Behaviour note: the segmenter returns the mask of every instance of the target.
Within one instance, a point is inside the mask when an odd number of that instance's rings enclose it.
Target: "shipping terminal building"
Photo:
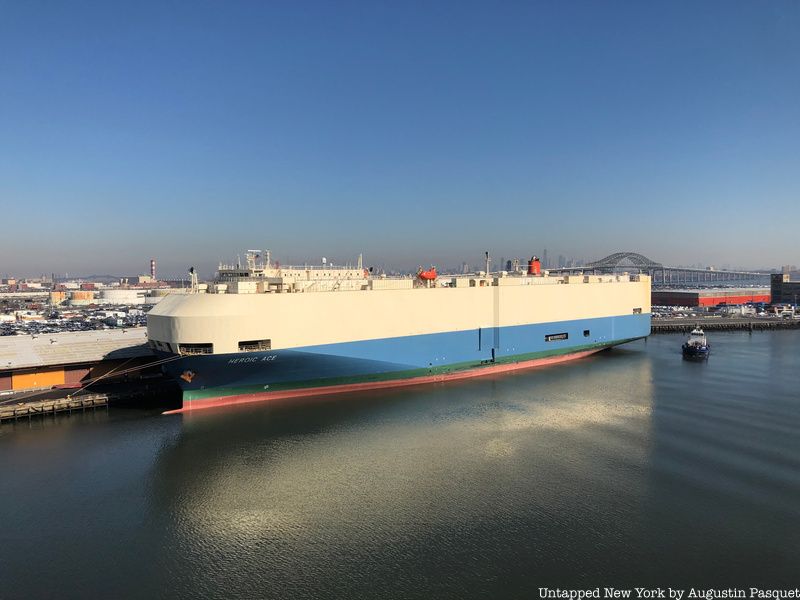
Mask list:
[[[141,369],[153,361],[153,355],[147,344],[145,328],[133,328],[17,336],[0,336],[0,397],[11,392],[59,387],[77,388],[99,378],[111,380],[116,372],[126,378],[136,379],[147,373],[152,373],[154,369]]]
[[[651,292],[652,304],[658,306],[708,307],[722,305],[736,305],[750,303],[771,303],[770,289],[764,288],[717,288],[715,289],[677,289],[655,290]]]

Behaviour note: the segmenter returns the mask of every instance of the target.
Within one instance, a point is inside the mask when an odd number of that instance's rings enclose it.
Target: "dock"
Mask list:
[[[36,417],[53,416],[66,413],[83,412],[100,408],[105,409],[114,405],[124,405],[130,407],[150,407],[155,406],[169,408],[180,404],[180,390],[176,383],[166,379],[150,380],[146,383],[135,382],[103,384],[97,391],[78,392],[67,390],[51,390],[32,396],[21,394],[18,399],[13,396],[4,398],[0,395],[0,423]]]
[[[109,399],[107,394],[88,394],[73,398],[69,397],[43,400],[22,402],[15,404],[8,404],[0,405],[0,422],[25,418],[38,417],[67,412],[93,410],[99,407],[107,407]]]
[[[757,317],[753,318],[741,317],[699,317],[676,319],[672,318],[662,319],[653,319],[651,323],[651,333],[688,333],[698,325],[707,331],[759,331],[793,329],[800,329],[800,319],[784,319]]]

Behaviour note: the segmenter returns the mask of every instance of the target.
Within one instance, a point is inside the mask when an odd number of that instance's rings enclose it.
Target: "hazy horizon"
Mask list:
[[[766,4],[739,2],[671,3],[455,3],[384,5],[360,2],[139,4],[0,3],[0,215],[0,273],[23,277],[54,273],[133,275],[147,271],[150,257],[156,257],[160,276],[180,277],[193,264],[207,277],[219,260],[231,260],[249,248],[269,248],[282,262],[353,261],[363,251],[366,263],[404,270],[420,265],[478,265],[486,248],[496,260],[540,254],[595,260],[617,251],[635,251],[670,266],[699,264],[757,269],[800,263],[796,232],[800,208],[800,3],[779,1]]]
[[[411,271],[420,266],[434,265],[441,270],[459,270],[465,261],[472,271],[483,270],[485,262],[484,253],[476,252],[470,255],[448,261],[429,257],[425,260],[400,262],[393,261],[393,257],[378,258],[367,254],[362,255],[364,267],[404,272]],[[163,266],[157,257],[157,276],[162,279],[188,279],[188,267],[192,266],[197,270],[201,278],[210,278],[215,274],[219,263],[234,264],[239,260],[245,265],[245,250],[212,262],[191,261],[178,265],[174,261]],[[149,257],[130,268],[120,268],[103,271],[80,269],[71,272],[47,271],[24,273],[11,271],[7,272],[0,271],[0,277],[12,276],[26,278],[55,275],[59,279],[66,277],[78,279],[96,276],[124,277],[149,274]],[[341,256],[330,253],[324,255],[307,257],[301,254],[282,254],[272,251],[272,261],[285,265],[320,265],[324,256],[328,264],[343,265],[356,265],[359,255]],[[711,267],[717,269],[778,270],[786,264],[748,267],[733,263],[708,264],[704,263],[671,263],[660,261],[666,266],[691,268],[696,267],[704,268]],[[505,261],[517,258],[526,262],[533,254],[541,259],[542,250],[520,254],[509,253],[503,254],[491,253],[492,269],[504,268]],[[551,268],[555,268],[560,255],[569,260],[583,260],[587,262],[605,257],[607,254],[595,256],[576,256],[557,252],[553,253],[548,249]],[[259,261],[263,261],[263,254],[259,254]]]

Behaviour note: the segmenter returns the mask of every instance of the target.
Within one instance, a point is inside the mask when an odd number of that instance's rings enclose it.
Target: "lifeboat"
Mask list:
[[[435,267],[431,266],[430,270],[422,270],[421,266],[417,274],[418,278],[424,281],[432,281],[436,279],[438,275]]]

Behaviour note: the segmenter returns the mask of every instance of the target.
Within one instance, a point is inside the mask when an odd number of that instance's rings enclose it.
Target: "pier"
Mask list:
[[[109,399],[108,394],[89,394],[73,398],[69,397],[34,401],[25,401],[14,404],[6,404],[0,405],[0,422],[25,418],[37,417],[67,412],[92,410],[101,407],[107,407]]]
[[[90,393],[56,389],[42,392],[35,395],[21,394],[4,397],[0,396],[0,423],[35,417],[54,416],[58,414],[68,414],[101,408],[107,410],[110,405],[120,405],[140,407],[150,407],[157,406],[167,408],[180,405],[180,392],[178,386],[172,381],[164,379],[146,382],[112,383],[103,385],[101,390]]]
[[[800,329],[800,319],[756,318],[718,317],[709,317],[653,319],[651,323],[651,333],[687,333],[698,325],[707,331],[758,331],[788,329]]]

